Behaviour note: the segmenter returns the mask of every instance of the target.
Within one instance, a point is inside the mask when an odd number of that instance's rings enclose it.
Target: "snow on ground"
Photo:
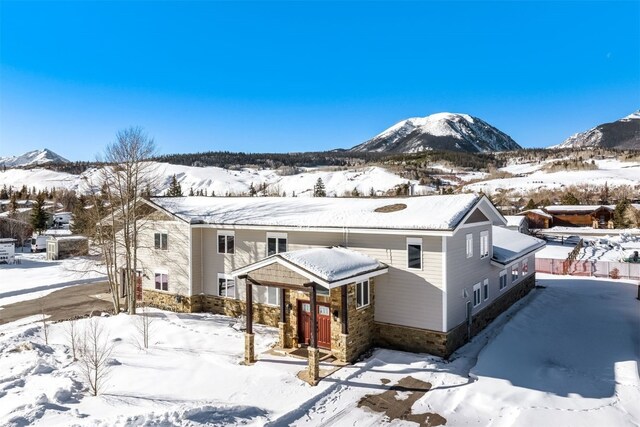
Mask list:
[[[6,305],[21,301],[35,299],[52,292],[69,286],[105,280],[103,269],[97,261],[90,257],[82,257],[70,258],[58,261],[47,261],[45,253],[21,253],[17,252],[15,257],[21,264],[0,264],[0,307]]]
[[[336,170],[324,168],[307,169],[296,175],[281,176],[275,170],[246,168],[239,170],[233,170],[216,167],[196,167],[158,163],[154,163],[155,172],[161,177],[159,194],[163,194],[169,186],[172,176],[175,175],[182,188],[183,194],[187,195],[192,187],[195,192],[199,190],[206,190],[208,195],[214,193],[219,196],[248,193],[252,184],[257,191],[263,183],[267,185],[267,191],[271,194],[309,196],[313,195],[313,188],[319,177],[323,180],[328,196],[342,196],[357,189],[360,194],[369,195],[371,189],[381,194],[409,181],[414,184],[417,195],[435,192],[431,187],[418,185],[417,181],[410,181],[379,167],[352,168],[345,170]],[[10,169],[0,173],[0,185],[9,185],[18,188],[24,185],[41,189],[54,187],[71,189],[81,192],[85,192],[100,181],[98,169],[90,169],[79,175],[36,168],[34,169]]]
[[[617,234],[610,233],[615,230],[608,230],[610,234],[597,237],[583,237],[583,246],[576,258],[577,260],[621,262],[633,256],[635,251],[640,252],[640,236],[624,232],[620,232]],[[536,254],[536,258],[556,259],[565,260],[569,254],[575,247],[577,243],[575,235],[571,241],[563,244],[558,241],[548,241],[544,249]]]
[[[343,368],[313,388],[295,377],[306,366],[304,360],[261,353],[277,340],[275,328],[256,327],[256,342],[259,360],[254,366],[242,366],[243,334],[231,326],[235,319],[209,314],[178,314],[154,310],[149,350],[142,350],[137,343],[141,339],[135,327],[136,317],[125,315],[96,318],[109,332],[111,341],[115,346],[103,394],[96,397],[88,396],[77,363],[73,363],[65,336],[66,322],[50,325],[50,345],[44,345],[40,323],[0,326],[0,424],[12,426],[41,425],[137,425],[141,426],[252,425],[384,425],[385,415],[357,405],[365,395],[378,395],[408,375],[431,384],[431,389],[412,406],[413,414],[431,412],[446,418],[446,425],[536,426],[540,425],[607,426],[637,426],[640,421],[640,381],[638,377],[640,312],[634,285],[629,282],[539,274],[539,287],[456,353],[448,363],[437,357],[378,349],[365,361]],[[396,392],[396,399],[406,399],[412,391]],[[396,421],[392,425],[415,425]]]
[[[548,242],[543,249],[536,253],[536,258],[541,259],[553,259],[566,260],[570,252],[575,248],[575,244],[563,244],[555,242]]]
[[[482,191],[490,195],[499,189],[523,192],[545,188],[550,189],[557,189],[572,185],[579,185],[587,183],[591,185],[603,186],[607,184],[610,188],[625,185],[636,187],[640,182],[640,162],[622,162],[615,159],[605,159],[594,161],[599,168],[595,170],[575,171],[565,171],[548,173],[540,169],[544,166],[544,162],[540,163],[531,163],[507,166],[501,170],[516,174],[524,174],[524,176],[491,180],[464,185],[464,190],[477,192]]]

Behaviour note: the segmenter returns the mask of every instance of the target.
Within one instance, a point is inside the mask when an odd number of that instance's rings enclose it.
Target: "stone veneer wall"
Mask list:
[[[444,357],[448,357],[457,349],[467,342],[467,323],[463,322],[455,327],[447,333],[380,323],[376,323],[376,346],[394,348],[415,352],[424,352]],[[528,294],[535,286],[535,272],[525,279],[507,291],[491,304],[473,316],[471,328],[471,336],[475,336],[497,317],[520,299]]]
[[[201,311],[225,315],[232,317],[238,317],[242,315],[246,315],[246,303],[240,300],[209,295],[201,295]],[[278,323],[280,318],[280,310],[278,306],[267,305],[253,302],[253,322],[275,327],[278,327]]]
[[[188,297],[170,293],[147,289],[143,289],[143,297],[142,302],[149,306],[175,312],[197,312],[201,311],[200,296]]]

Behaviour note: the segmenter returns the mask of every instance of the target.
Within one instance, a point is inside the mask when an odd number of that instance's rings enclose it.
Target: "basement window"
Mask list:
[[[218,296],[235,299],[236,293],[235,281],[233,277],[225,274],[220,273],[218,276]]]
[[[168,291],[168,275],[169,274],[165,273],[156,272],[155,275],[155,289],[157,290]]]

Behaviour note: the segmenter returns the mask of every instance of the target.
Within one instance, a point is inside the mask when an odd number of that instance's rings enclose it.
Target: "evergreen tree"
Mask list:
[[[0,199],[4,200],[9,199],[9,194],[6,183],[4,184],[2,189],[0,189]]]
[[[561,200],[560,200],[562,205],[578,205],[581,203],[580,202],[574,194],[570,192],[568,192],[562,196]]]
[[[253,184],[251,181],[249,191],[249,196],[254,197],[257,193],[257,192]]]
[[[194,194],[193,187],[191,187],[189,192],[189,196],[194,196]]]
[[[325,186],[321,178],[319,177],[313,189],[313,196],[316,197],[326,197],[326,193]]]
[[[524,209],[527,210],[535,209],[537,206],[533,199],[529,199],[528,203],[525,205]]]
[[[181,185],[180,184],[177,180],[175,173],[172,177],[169,188],[166,193],[167,196],[172,197],[183,197]]]
[[[630,205],[629,199],[623,199],[617,204],[614,210],[614,216],[613,220],[615,228],[620,229],[628,228],[630,225],[628,218],[626,216],[627,211]]]
[[[31,220],[31,225],[35,232],[40,232],[46,230],[49,214],[45,211],[44,207],[45,199],[44,193],[38,193],[34,204],[32,209]]]
[[[18,207],[16,195],[17,194],[13,193],[10,200],[9,207],[9,215],[11,218],[15,218],[17,214],[17,209]]]

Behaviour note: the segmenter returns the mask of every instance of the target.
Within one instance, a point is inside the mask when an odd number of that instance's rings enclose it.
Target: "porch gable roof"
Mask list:
[[[386,265],[367,255],[342,247],[326,247],[324,248],[313,248],[281,253],[269,256],[261,260],[232,271],[231,275],[235,277],[241,276],[275,263],[279,264],[328,289],[335,288],[343,285],[368,279],[368,278],[387,273],[388,269]]]

